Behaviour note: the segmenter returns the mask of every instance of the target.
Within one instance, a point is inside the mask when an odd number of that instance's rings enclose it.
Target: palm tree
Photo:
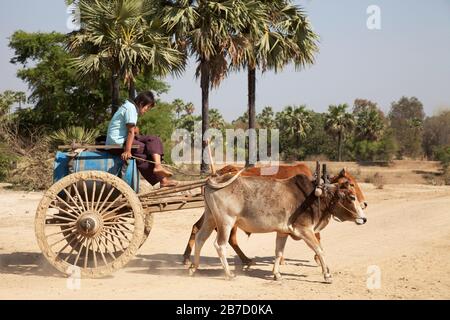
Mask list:
[[[166,29],[174,37],[179,49],[194,55],[198,61],[196,75],[200,80],[200,85],[202,93],[202,139],[209,126],[209,93],[211,88],[217,87],[227,74],[228,68],[227,55],[231,52],[235,52],[240,44],[239,39],[235,37],[245,24],[250,12],[259,5],[259,1],[240,1],[200,0],[196,1],[188,0],[174,0],[172,1],[162,1],[162,6],[159,10],[159,18]],[[201,171],[206,173],[209,169],[202,155]],[[206,149],[206,144],[203,140],[202,150]]]
[[[194,113],[195,109],[195,108],[194,104],[190,102],[186,104],[184,109],[185,111],[188,115],[192,115]]]
[[[329,105],[328,113],[325,117],[325,121],[324,128],[329,135],[333,136],[337,136],[338,142],[338,161],[342,161],[342,148],[343,142],[345,138],[345,134],[353,129],[355,123],[353,115],[347,112],[348,104],[341,104],[337,106],[333,105]]]
[[[287,64],[293,62],[297,68],[314,63],[314,55],[318,50],[317,44],[318,36],[313,32],[305,13],[298,7],[294,6],[288,0],[266,0],[260,1],[263,14],[254,16],[248,20],[248,23],[241,32],[246,44],[242,49],[243,52],[236,52],[235,55],[239,57],[232,60],[236,69],[247,68],[248,76],[248,101],[249,129],[256,129],[256,112],[255,108],[256,92],[256,72],[257,68],[261,68],[263,72],[267,69],[272,69],[276,72],[280,70]]]
[[[214,108],[209,110],[210,127],[213,128],[218,129],[222,129],[225,125],[225,121],[219,110]]]
[[[302,106],[304,105],[298,107],[294,106],[288,106],[283,110],[281,119],[282,127],[295,141],[297,149],[300,145],[301,139],[306,137],[307,133],[311,130],[311,112],[306,109],[306,106]]]
[[[112,0],[108,1],[94,0],[80,0],[78,4],[81,18],[81,30],[72,34],[67,47],[76,55],[73,65],[81,76],[89,77],[96,76],[106,70],[111,73],[112,107],[112,112],[116,111],[120,102],[119,90],[121,79],[128,84],[130,99],[135,95],[134,85],[136,75],[142,72],[152,72],[156,75],[164,75],[170,72],[180,72],[184,67],[184,55],[171,46],[170,38],[161,33],[156,23],[152,23],[155,12],[152,1],[138,0]]]
[[[177,115],[177,119],[181,118],[180,117],[181,111],[182,113],[185,109],[185,103],[180,99],[175,99],[172,103],[173,107],[174,105],[175,112]]]
[[[261,128],[268,129],[272,129],[276,127],[276,123],[274,117],[274,113],[272,107],[268,106],[265,106],[262,111],[257,117],[257,122]]]
[[[380,139],[383,133],[384,129],[384,121],[382,117],[380,112],[377,111],[377,109],[365,109],[355,114],[356,118],[356,122],[355,129],[356,137],[361,140],[376,141]]]

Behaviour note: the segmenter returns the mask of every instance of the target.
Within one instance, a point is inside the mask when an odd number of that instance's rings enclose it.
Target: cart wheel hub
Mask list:
[[[97,234],[97,233],[100,229],[101,225],[101,221],[99,216],[97,214],[93,213],[85,213],[78,219],[77,224],[77,228],[79,232],[85,236],[91,237]]]

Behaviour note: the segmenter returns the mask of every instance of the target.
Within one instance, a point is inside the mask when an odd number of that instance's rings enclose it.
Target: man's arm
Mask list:
[[[135,135],[135,125],[133,124],[127,124],[128,133],[127,136],[126,142],[125,149],[121,156],[121,157],[124,161],[130,159],[132,155],[131,154],[131,149],[134,141]]]

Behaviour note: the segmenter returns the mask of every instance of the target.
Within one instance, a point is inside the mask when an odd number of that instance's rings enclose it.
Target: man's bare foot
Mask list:
[[[169,171],[163,167],[162,166],[158,166],[154,168],[154,174],[155,174],[161,177],[171,177],[173,174]]]
[[[180,183],[177,181],[173,180],[169,180],[165,178],[160,182],[160,186],[161,188],[168,187],[174,187],[178,185]]]

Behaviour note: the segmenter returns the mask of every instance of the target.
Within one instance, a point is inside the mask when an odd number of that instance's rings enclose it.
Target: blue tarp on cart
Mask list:
[[[139,174],[135,160],[131,158],[128,162],[128,165],[119,157],[106,152],[94,151],[86,151],[80,153],[73,161],[73,173],[83,171],[94,170],[107,172],[112,174],[121,178],[137,193],[139,192]],[[69,162],[71,158],[68,153],[62,152],[57,152],[54,164],[54,168],[53,181],[56,182],[68,175],[69,175]]]

